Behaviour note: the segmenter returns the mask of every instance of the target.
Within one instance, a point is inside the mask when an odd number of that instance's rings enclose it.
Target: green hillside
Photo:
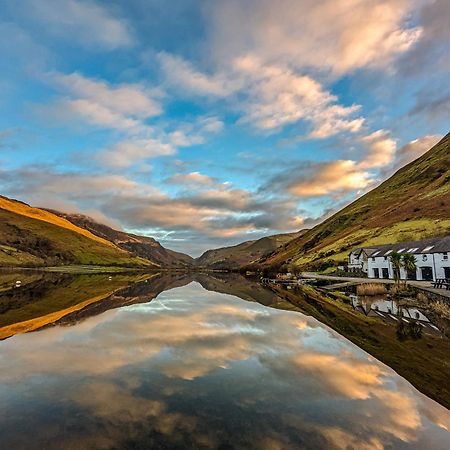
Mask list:
[[[247,241],[237,245],[233,246],[209,250],[204,253],[195,260],[195,265],[201,267],[207,267],[221,269],[234,269],[248,264],[266,255],[269,255],[293,239],[303,234],[303,231],[292,233],[280,234],[264,237],[257,240]]]
[[[67,220],[78,227],[88,231],[94,235],[111,243],[137,257],[149,260],[162,267],[183,268],[187,267],[193,264],[193,258],[188,255],[165,248],[157,241],[154,238],[146,236],[140,236],[113,229],[107,225],[101,224],[89,217],[81,214],[67,214],[56,211],[51,212]]]
[[[1,197],[0,202],[0,266],[44,266],[68,264],[107,265],[136,266],[148,266],[153,264],[147,260],[133,257],[130,253],[119,248],[112,243],[98,237],[47,211],[31,207],[23,203]]]
[[[315,268],[324,267],[324,262],[336,264],[345,260],[349,251],[356,247],[387,243],[393,243],[449,234],[450,230],[450,133],[420,158],[402,168],[379,186],[352,203],[322,223],[313,228],[300,237],[291,241],[282,249],[270,256],[261,258],[258,263],[262,265],[276,265],[286,263],[296,267],[306,267]]]

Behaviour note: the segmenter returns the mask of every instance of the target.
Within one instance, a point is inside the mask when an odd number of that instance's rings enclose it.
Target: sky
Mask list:
[[[400,167],[420,156],[449,131],[450,105],[450,26],[450,2],[444,0],[171,0],[1,0],[0,11],[0,193],[40,207],[85,214],[118,229],[154,237],[167,247],[197,256],[206,250],[272,234],[310,228],[381,182]]]

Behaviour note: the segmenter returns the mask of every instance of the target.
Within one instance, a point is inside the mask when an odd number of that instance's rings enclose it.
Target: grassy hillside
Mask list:
[[[273,235],[256,240],[249,241],[233,246],[209,250],[195,260],[195,264],[201,267],[224,268],[238,268],[248,264],[264,256],[272,253],[293,239],[303,234],[304,230],[299,232]]]
[[[267,257],[260,259],[258,263],[265,265],[289,264],[298,267],[308,266],[314,268],[323,267],[330,259],[335,263],[345,260],[349,251],[355,247],[420,239],[433,236],[450,234],[450,133],[437,144],[420,158],[405,166],[379,186],[306,233],[302,236],[289,242],[286,247]]]
[[[76,225],[47,211],[31,207],[23,203],[1,197],[0,202],[0,266],[36,266],[70,264],[78,264],[140,266],[152,265],[149,261],[133,257],[130,253]]]
[[[135,235],[114,229],[106,225],[98,223],[91,218],[80,214],[66,214],[59,212],[51,211],[72,224],[83,229],[99,238],[113,244],[122,249],[128,251],[135,256],[147,259],[158,264],[165,267],[185,267],[193,264],[193,258],[188,255],[170,250],[165,248],[157,241],[151,237]]]

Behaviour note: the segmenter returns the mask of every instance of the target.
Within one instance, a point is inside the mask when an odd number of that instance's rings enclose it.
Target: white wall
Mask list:
[[[368,277],[370,278],[374,278],[374,269],[378,269],[379,271],[379,278],[383,277],[382,276],[382,269],[386,267],[389,271],[389,278],[393,278],[393,273],[392,266],[388,257],[386,261],[383,256],[378,256],[373,258],[371,257],[368,258]]]
[[[417,280],[422,280],[422,267],[431,267],[433,274],[433,281],[437,278],[445,278],[445,267],[450,267],[450,254],[447,254],[448,259],[445,259],[443,253],[436,253],[432,254],[428,253],[429,254],[415,254],[416,260],[416,276]],[[379,270],[379,276],[381,279],[382,269],[386,267],[389,271],[389,278],[394,279],[393,267],[389,257],[389,255],[386,260],[384,256],[376,256],[374,261],[370,256],[368,259],[368,278],[374,278],[373,269],[378,268]],[[400,271],[400,279],[406,279],[407,275],[403,267]]]
[[[446,267],[450,268],[450,252],[447,252],[446,257],[447,255],[447,259],[445,259],[445,254],[443,253],[435,253],[434,256],[434,262],[436,269],[436,278],[445,278],[445,272],[444,268]]]

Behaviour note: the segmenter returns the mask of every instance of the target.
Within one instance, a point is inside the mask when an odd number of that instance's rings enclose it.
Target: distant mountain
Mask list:
[[[164,248],[159,242],[150,237],[136,235],[116,230],[106,225],[99,223],[87,216],[79,214],[67,214],[55,211],[51,211],[69,221],[75,225],[90,232],[95,235],[112,243],[118,247],[133,254],[134,256],[149,260],[163,267],[184,267],[192,265],[194,260],[188,255]]]
[[[0,196],[0,266],[44,266],[68,264],[114,265],[127,266],[156,267],[157,263],[135,256],[130,252],[120,248],[113,243],[49,211],[33,207],[25,203]]]
[[[220,269],[235,269],[247,265],[263,256],[267,256],[284,246],[291,240],[304,234],[306,230],[290,233],[280,234],[269,236],[256,240],[247,241],[237,245],[209,250],[204,253],[195,260],[195,265],[199,267],[204,267]]]
[[[260,258],[258,265],[277,265],[286,263],[297,267],[322,268],[329,264],[345,261],[350,250],[356,247],[415,240],[436,236],[450,234],[450,134],[446,135],[442,140],[421,157],[402,168],[380,185],[301,236],[292,240],[285,246],[272,254]]]

